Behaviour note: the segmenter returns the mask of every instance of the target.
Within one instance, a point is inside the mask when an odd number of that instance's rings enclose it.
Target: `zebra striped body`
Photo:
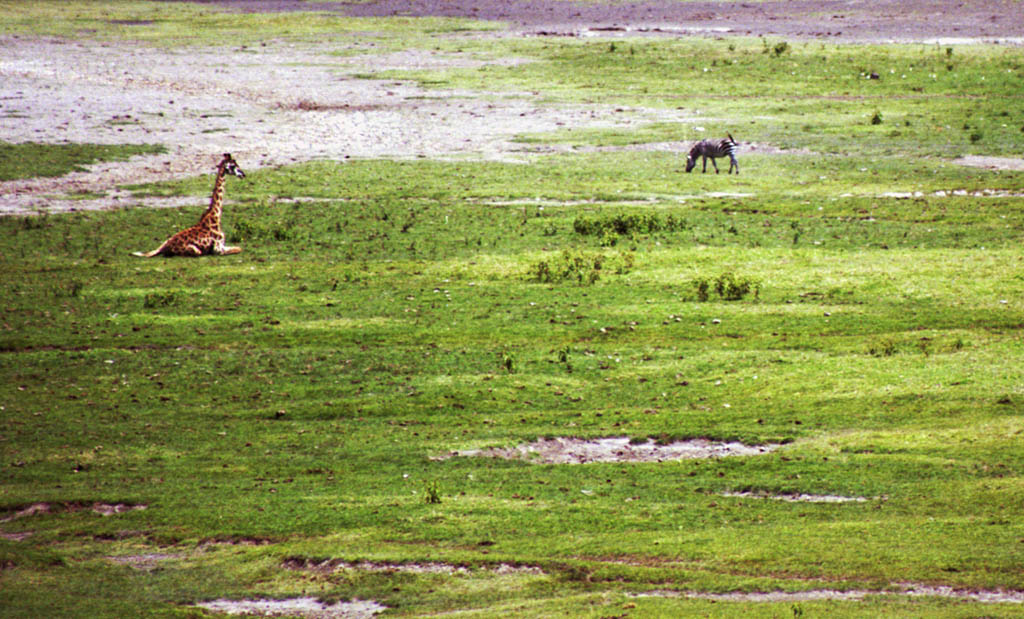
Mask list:
[[[739,166],[735,156],[735,150],[738,144],[728,133],[728,139],[714,140],[703,140],[695,144],[689,152],[686,163],[686,172],[690,173],[696,165],[698,156],[703,159],[703,167],[702,172],[706,173],[707,159],[711,159],[716,174],[719,173],[715,159],[721,157],[729,156],[730,161],[729,174],[735,166],[737,176],[739,172]]]

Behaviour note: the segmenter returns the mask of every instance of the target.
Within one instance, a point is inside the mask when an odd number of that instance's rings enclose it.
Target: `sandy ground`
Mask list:
[[[618,111],[608,106],[553,106],[540,104],[536,93],[423,92],[412,84],[352,77],[394,68],[474,66],[481,62],[463,55],[419,51],[339,58],[314,45],[273,44],[255,49],[157,49],[126,43],[0,37],[0,140],[11,142],[153,143],[167,146],[168,154],[100,164],[67,176],[0,183],[0,214],[117,208],[130,205],[173,206],[203,202],[192,198],[136,200],[117,186],[211,173],[222,152],[232,152],[247,170],[318,159],[343,160],[350,157],[447,158],[524,161],[530,150],[510,141],[516,133],[548,131],[565,127],[632,126],[652,121],[701,122],[682,111],[631,109]],[[712,3],[663,0],[637,3],[479,0],[373,0],[356,3],[313,3],[296,0],[216,0],[217,4],[244,11],[326,10],[351,15],[437,15],[502,20],[508,29],[480,36],[682,36],[720,33],[777,35],[847,41],[974,40],[1024,41],[1024,14],[1013,1],[992,0],[964,3],[945,0],[906,2],[884,1]],[[1006,166],[1021,162],[971,161],[966,164]],[[511,57],[496,62],[505,64],[523,61]],[[683,151],[686,142],[665,145]]]

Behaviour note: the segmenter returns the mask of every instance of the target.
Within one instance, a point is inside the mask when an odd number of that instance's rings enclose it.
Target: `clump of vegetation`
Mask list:
[[[668,232],[687,229],[688,225],[686,221],[671,214],[663,217],[659,215],[650,213],[622,213],[618,214],[576,218],[573,223],[573,229],[577,234],[585,236],[599,236],[611,233],[624,236],[658,232]]]
[[[696,292],[697,300],[703,302],[710,300],[712,290],[721,300],[731,301],[740,300],[752,294],[755,299],[759,298],[761,286],[760,282],[754,278],[736,276],[733,272],[726,272],[713,279],[703,277],[692,280],[691,284]]]
[[[177,300],[177,293],[173,291],[155,292],[147,293],[144,298],[143,307],[146,309],[151,309],[174,305]]]
[[[875,357],[889,357],[898,353],[899,349],[896,341],[890,338],[882,338],[869,344],[868,349],[868,354]]]
[[[442,503],[438,482],[436,480],[429,482],[424,482],[425,496],[425,503],[430,504],[438,504]]]
[[[773,57],[777,58],[789,51],[790,47],[787,41],[783,41],[779,42],[774,45],[770,45],[767,39],[762,38],[762,53],[771,55]]]
[[[602,253],[567,249],[550,259],[542,259],[532,264],[527,271],[527,280],[543,283],[556,283],[573,280],[581,285],[589,285],[598,281],[603,271],[621,275],[629,272],[634,268],[635,256],[632,252],[622,252],[612,255]]]

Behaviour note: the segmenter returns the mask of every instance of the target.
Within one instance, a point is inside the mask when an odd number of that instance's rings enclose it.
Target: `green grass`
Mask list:
[[[330,42],[348,47],[355,34],[365,43],[369,41],[375,43],[374,49],[390,46],[397,36],[404,41],[419,40],[421,45],[430,37],[445,34],[494,29],[497,25],[468,19],[424,18],[348,18],[325,12],[241,13],[213,5],[172,2],[149,2],[134,0],[77,0],[73,3],[30,2],[2,0],[0,4],[0,32],[8,34],[35,35],[134,41],[153,45],[182,46],[218,45],[231,46],[251,46],[277,41]]]
[[[757,214],[734,213],[736,199],[655,200],[650,206],[494,206],[483,201],[534,198],[565,200],[638,191],[645,172],[653,195],[699,179],[709,190],[727,187],[728,178],[671,175],[677,159],[613,154],[548,158],[538,165],[365,161],[305,164],[231,180],[226,218],[229,240],[245,247],[238,257],[144,261],[130,256],[193,220],[195,213],[139,210],[3,220],[4,354],[5,504],[144,502],[150,509],[104,518],[81,512],[15,519],[4,530],[35,532],[27,542],[7,542],[7,591],[58,569],[71,583],[109,573],[111,592],[146,581],[147,594],[122,595],[100,615],[229,595],[294,595],[306,590],[331,598],[368,597],[415,612],[539,603],[538,615],[606,590],[638,608],[704,608],[705,602],[620,597],[645,588],[744,590],[820,588],[819,577],[838,587],[875,587],[906,581],[1019,590],[1021,479],[1021,347],[1020,215],[1014,200],[989,199],[984,210],[950,197],[912,201],[876,198],[874,221],[848,216],[862,201],[759,201]],[[643,465],[540,466],[484,459],[428,460],[453,449],[506,444],[557,435],[735,439],[787,444],[774,454],[747,459]],[[285,557],[437,561],[481,567],[503,562],[541,566],[548,575],[450,577],[405,575],[392,579],[356,571],[324,578],[279,569]],[[568,247],[590,255],[633,256],[632,270],[600,272],[594,284],[531,282],[530,267]],[[685,228],[624,236],[613,248],[574,230],[575,220],[649,212],[686,222]],[[691,281],[730,272],[762,282],[757,299],[698,301]],[[718,496],[728,490],[823,493],[870,497],[865,504],[810,505]],[[153,575],[110,564],[107,555],[168,549],[187,556]],[[943,166],[925,182],[987,185],[1008,175]],[[804,156],[773,157],[799,198]],[[211,183],[205,178],[136,189],[148,193],[199,193]],[[268,539],[253,550],[201,549],[203,539]],[[838,604],[853,614],[892,601]],[[18,595],[22,610],[57,602]],[[322,202],[280,203],[281,195],[321,197]],[[424,501],[429,483],[438,485],[440,505]],[[749,174],[750,192],[776,181]],[[930,602],[919,602],[914,613],[944,614]],[[950,215],[920,222],[925,206]],[[65,585],[66,599],[97,598]],[[845,166],[837,178],[856,179]],[[40,558],[21,558],[26,546]]]
[[[805,42],[790,44],[780,56],[767,39],[686,40],[583,41],[509,40],[476,44],[471,41],[450,41],[448,49],[532,58],[536,62],[445,71],[391,71],[381,77],[416,79],[425,87],[533,92],[546,101],[620,104],[679,110],[694,117],[694,124],[656,123],[637,132],[565,129],[552,136],[558,141],[603,145],[697,139],[731,132],[739,141],[769,142],[777,146],[848,155],[881,156],[909,153],[947,157],[971,153],[1020,156],[1024,102],[1018,89],[1024,62],[1016,48],[1001,46],[858,45]],[[706,127],[707,133],[693,131],[695,125]],[[877,113],[880,123],[871,123]]]
[[[34,143],[25,143],[15,144],[0,142],[0,181],[5,181],[38,177],[57,177],[76,171],[83,171],[86,166],[102,161],[122,161],[134,156],[144,154],[156,154],[167,152],[164,147],[157,145],[114,145],[80,144],[53,145]]]
[[[708,79],[706,95],[728,81],[761,80],[757,97],[710,99],[708,133],[745,122],[753,139],[830,154],[740,154],[742,176],[684,174],[679,153],[614,151],[535,156],[531,163],[354,160],[295,165],[228,179],[225,229],[240,255],[197,259],[135,259],[196,219],[199,209],[133,210],[0,218],[0,507],[5,515],[37,502],[51,503],[52,511],[0,523],[6,534],[32,533],[20,541],[0,539],[0,616],[196,616],[191,603],[218,598],[315,596],[327,600],[374,599],[407,616],[461,609],[473,616],[686,616],[1020,616],[1021,607],[891,595],[850,602],[718,602],[680,597],[633,597],[647,591],[891,590],[905,582],[965,588],[1024,590],[1024,456],[1024,374],[1021,198],[950,195],[953,191],[1024,191],[1024,173],[964,168],[947,160],[964,152],[1012,154],[1018,100],[996,76],[1022,60],[1014,48],[956,48],[952,56],[962,80],[918,81],[920,99],[895,99],[888,80],[849,79],[850,99],[826,103],[829,86],[791,76],[789,62],[808,70],[817,45],[793,45],[778,57],[755,41],[595,43],[498,40],[491,53],[537,54],[538,62],[483,74],[454,69],[439,76],[450,85],[494,90],[551,81],[550,99],[630,105],[692,105],[699,88],[671,71],[734,57],[746,71]],[[547,436],[720,439],[783,445],[768,455],[720,460],[564,466],[475,458],[433,459],[454,450],[518,444]],[[637,129],[524,136],[524,140],[609,145],[688,139],[686,124],[665,121]],[[471,568],[466,575],[286,570],[288,559],[445,563]],[[880,59],[946,62],[941,48],[828,47],[829,67],[883,71]],[[865,114],[881,109],[884,130],[903,106],[958,130],[953,140],[921,127],[885,142]],[[818,505],[722,495],[737,491],[854,495],[866,502]],[[213,181],[208,176],[129,188],[137,195],[207,196]],[[964,110],[949,101],[971,101],[989,143],[961,139]],[[110,556],[173,554],[150,572],[115,563]],[[728,275],[759,287],[731,301],[713,290]],[[145,504],[147,509],[104,517],[87,509],[95,502]],[[65,159],[64,147],[41,147],[17,160]],[[501,563],[540,567],[544,573],[497,573]],[[623,92],[626,74],[648,93]],[[567,277],[538,278],[541,264]],[[807,129],[791,131],[798,114],[808,115]],[[602,70],[609,82],[585,87]],[[100,5],[75,3],[90,16]],[[694,282],[712,286],[705,300]]]

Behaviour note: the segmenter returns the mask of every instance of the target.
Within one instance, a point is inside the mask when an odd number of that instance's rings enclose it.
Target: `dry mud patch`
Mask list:
[[[261,616],[279,616],[302,617],[312,619],[359,619],[371,617],[387,609],[386,607],[373,601],[362,601],[358,600],[326,604],[310,597],[281,600],[217,600],[200,603],[197,607],[221,613],[232,615]]]
[[[716,593],[693,591],[682,591],[660,590],[637,594],[636,597],[682,597],[715,601],[765,603],[818,601],[823,600],[852,601],[861,601],[868,597],[891,595],[913,597],[934,597],[971,602],[990,603],[1006,603],[1019,604],[1024,603],[1024,591],[967,589],[959,589],[949,586],[908,583],[895,583],[892,590],[870,589],[841,590],[821,589],[791,592],[781,591]]]
[[[649,439],[644,442],[634,442],[628,437],[612,437],[596,439],[562,438],[544,438],[531,443],[512,447],[499,447],[454,451],[439,458],[444,459],[456,456],[471,457],[492,457],[523,460],[539,464],[582,464],[596,462],[662,462],[675,460],[759,455],[773,451],[778,445],[749,446],[738,442],[720,442],[698,439],[661,444]]]
[[[679,122],[690,120],[683,111],[631,109],[600,105],[553,105],[540,103],[540,93],[493,93],[451,90],[424,91],[412,83],[355,77],[384,70],[516,64],[524,61],[514,58],[488,60],[426,50],[338,58],[327,45],[272,44],[255,49],[159,49],[132,44],[9,37],[0,37],[0,74],[5,94],[0,100],[0,140],[8,142],[127,144],[159,144],[167,147],[167,154],[135,157],[127,161],[100,163],[58,178],[34,178],[0,183],[0,214],[114,208],[134,204],[179,206],[184,201],[136,200],[117,186],[176,179],[212,172],[221,153],[231,152],[246,171],[320,159],[343,161],[347,158],[466,158],[500,161],[527,161],[511,141],[517,133],[546,133],[561,127],[619,127],[652,121]]]
[[[27,517],[56,513],[70,513],[88,510],[94,513],[105,517],[128,512],[147,509],[147,505],[143,504],[115,503],[117,504],[97,502],[89,504],[79,503],[72,503],[62,504],[58,503],[38,502],[24,507],[1,519],[0,523],[4,523]]]
[[[331,573],[342,570],[356,570],[372,572],[425,574],[468,575],[475,571],[483,571],[498,575],[518,574],[543,575],[543,570],[535,566],[514,565],[503,563],[492,566],[472,567],[441,562],[424,562],[398,563],[367,561],[352,562],[339,559],[310,559],[299,557],[292,557],[285,560],[283,565],[286,569],[310,571],[321,573]]]

